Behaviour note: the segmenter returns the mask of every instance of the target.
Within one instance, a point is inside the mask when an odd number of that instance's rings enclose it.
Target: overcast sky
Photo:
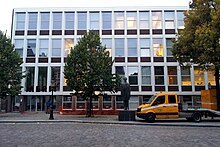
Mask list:
[[[4,32],[8,31],[7,32],[7,34],[10,35],[11,21],[12,12],[13,8],[40,7],[97,7],[126,6],[188,6],[190,0],[7,0],[1,4],[0,9],[0,30]]]

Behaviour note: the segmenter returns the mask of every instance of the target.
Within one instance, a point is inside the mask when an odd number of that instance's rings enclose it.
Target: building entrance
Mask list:
[[[44,111],[45,109],[45,100],[44,96],[27,96],[25,106],[26,106],[25,109],[26,107],[25,111],[35,112],[40,111]]]

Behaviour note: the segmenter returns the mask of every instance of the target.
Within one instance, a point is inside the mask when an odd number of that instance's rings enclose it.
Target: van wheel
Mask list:
[[[197,113],[193,113],[192,118],[193,121],[195,122],[199,122],[203,119],[200,118],[202,117],[200,113],[196,112]]]
[[[146,120],[150,123],[151,123],[155,121],[155,115],[152,113],[148,114],[147,113]]]

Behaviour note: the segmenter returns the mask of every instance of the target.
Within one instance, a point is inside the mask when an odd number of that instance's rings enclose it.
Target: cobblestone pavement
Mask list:
[[[132,125],[107,124],[81,123],[13,123],[6,123],[8,124],[0,123],[0,146],[3,147],[144,147],[142,146],[156,147],[160,146],[165,147],[219,147],[220,141],[219,136],[220,132],[220,128],[196,127],[183,127],[175,126],[177,127],[167,126],[154,126]]]

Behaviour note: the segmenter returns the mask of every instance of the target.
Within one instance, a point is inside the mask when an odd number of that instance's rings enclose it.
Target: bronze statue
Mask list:
[[[123,78],[124,82],[121,86],[121,97],[124,103],[124,110],[128,110],[129,109],[129,105],[130,93],[130,85],[131,84],[127,83],[127,78],[125,77]]]

